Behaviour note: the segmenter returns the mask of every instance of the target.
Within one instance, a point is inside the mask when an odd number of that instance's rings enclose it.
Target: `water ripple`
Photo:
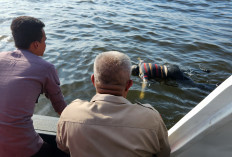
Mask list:
[[[134,84],[129,92],[128,99],[133,102],[136,100],[146,103],[152,104],[161,114],[166,124],[169,128],[189,111],[205,97],[214,88],[217,83],[221,82],[231,75],[232,60],[232,33],[231,29],[232,23],[232,7],[231,2],[226,0],[218,1],[206,0],[200,1],[140,0],[133,1],[131,0],[120,1],[114,0],[110,1],[106,0],[101,1],[89,0],[62,0],[58,1],[50,0],[24,0],[20,1],[6,0],[1,0],[0,4],[2,7],[0,11],[1,15],[0,20],[1,33],[0,34],[0,47],[1,51],[8,51],[14,49],[14,45],[10,30],[10,25],[12,18],[22,15],[27,15],[34,16],[44,21],[46,25],[45,30],[47,37],[47,47],[43,58],[56,66],[61,82],[61,87],[65,97],[65,101],[68,103],[77,98],[88,100],[95,94],[95,90],[90,80],[90,76],[93,72],[93,63],[97,54],[106,51],[115,50],[123,52],[130,56],[133,64],[138,64],[138,56],[147,62],[151,62],[159,64],[175,64],[185,71],[187,75],[194,82],[188,83],[176,81],[164,81],[160,80],[152,81],[145,91],[145,99],[140,100],[139,95],[141,88],[141,80],[137,77],[132,77]],[[41,97],[39,104],[34,113],[55,116],[56,115],[51,107],[46,107],[50,103],[43,97]],[[200,70],[200,66],[209,69],[211,73],[204,73]]]

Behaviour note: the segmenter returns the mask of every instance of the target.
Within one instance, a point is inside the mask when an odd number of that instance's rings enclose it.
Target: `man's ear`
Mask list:
[[[133,85],[133,82],[134,81],[130,80],[127,82],[126,89],[124,90],[128,91],[131,86]]]
[[[38,41],[35,41],[30,44],[32,45],[34,49],[37,49],[38,47]]]
[[[91,75],[91,80],[94,86],[95,86],[94,74]]]
[[[36,55],[35,51],[36,53],[38,46],[38,41],[33,41],[35,42],[32,42],[29,46],[28,50],[31,52],[35,53]]]

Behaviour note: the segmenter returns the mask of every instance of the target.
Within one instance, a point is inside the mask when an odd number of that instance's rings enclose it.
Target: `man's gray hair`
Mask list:
[[[122,84],[126,83],[130,78],[131,74],[131,61],[129,57],[125,54],[117,51],[107,51],[109,52],[104,52],[98,55],[95,60],[94,65],[94,72],[95,82],[99,82],[105,84],[116,84],[114,85]]]

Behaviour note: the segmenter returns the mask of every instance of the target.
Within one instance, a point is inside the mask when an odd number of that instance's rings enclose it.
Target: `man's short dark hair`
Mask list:
[[[41,21],[40,20],[33,17],[27,16],[21,16],[14,19],[11,24],[11,29],[15,44],[16,47],[20,49],[28,49],[31,43],[38,40],[40,43],[43,36],[42,28],[45,27],[45,24]]]

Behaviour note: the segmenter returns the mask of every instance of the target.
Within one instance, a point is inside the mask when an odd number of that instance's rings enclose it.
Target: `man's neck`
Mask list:
[[[126,95],[124,93],[125,90],[123,90],[123,86],[121,85],[107,85],[103,84],[105,85],[96,84],[96,89],[97,93],[102,94],[109,94],[117,96],[122,96]]]

